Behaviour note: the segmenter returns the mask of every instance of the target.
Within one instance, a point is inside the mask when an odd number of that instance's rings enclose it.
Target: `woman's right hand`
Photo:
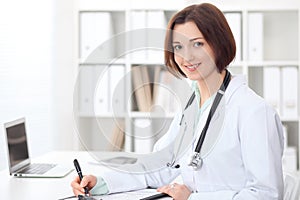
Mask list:
[[[84,195],[85,193],[84,187],[86,187],[87,186],[90,191],[94,186],[95,186],[97,182],[97,178],[95,176],[91,175],[87,175],[82,178],[81,182],[79,176],[77,176],[71,183],[71,185],[73,192],[76,196],[80,195]]]

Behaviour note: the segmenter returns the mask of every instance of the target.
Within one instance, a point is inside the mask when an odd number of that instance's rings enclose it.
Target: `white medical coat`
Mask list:
[[[180,174],[184,184],[193,192],[188,199],[223,200],[230,199],[239,200],[237,199],[246,200],[258,199],[262,200],[283,199],[283,183],[282,164],[283,142],[282,124],[275,110],[270,106],[260,97],[253,92],[246,84],[246,80],[244,76],[235,76],[232,79],[223,97],[225,104],[220,104],[211,121],[210,126],[207,132],[207,138],[212,131],[214,126],[220,119],[222,124],[219,135],[215,139],[213,146],[203,157],[203,165],[201,169],[197,171],[193,170],[188,164],[190,157],[194,150],[195,145],[188,150],[185,156],[177,160],[180,165],[180,169],[165,168],[156,172],[141,174],[134,174],[111,171],[100,174],[106,183],[110,193],[140,189],[148,187],[158,187],[168,184]],[[181,118],[181,112],[174,119],[167,133],[155,144],[154,151],[158,151],[168,145],[175,137],[180,127],[179,122]],[[200,133],[205,123],[209,108],[200,118],[196,135],[196,145]],[[220,113],[226,113],[222,116]]]

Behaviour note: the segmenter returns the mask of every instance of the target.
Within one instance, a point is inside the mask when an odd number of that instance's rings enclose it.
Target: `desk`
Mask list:
[[[73,195],[70,184],[71,182],[77,174],[75,170],[63,178],[22,178],[10,177],[8,169],[7,169],[0,172],[1,182],[0,180],[1,199],[10,200],[32,200],[36,199],[51,200],[55,200]],[[94,174],[99,170],[100,166],[91,164],[90,163],[93,159],[91,155],[87,152],[73,152],[51,152],[33,160],[35,162],[48,162],[68,165],[72,168],[74,168],[73,163],[74,158],[78,159],[81,165],[82,170],[84,174]],[[115,154],[113,152],[108,152],[104,155],[109,157]]]
[[[72,191],[70,185],[70,183],[77,173],[73,170],[70,174],[63,178],[19,178],[13,177],[9,175],[9,170],[7,169],[0,172],[1,182],[0,180],[1,195],[1,199],[13,200],[30,199],[32,200],[41,197],[40,199],[58,199],[63,197],[72,195]],[[70,166],[70,167],[74,168],[73,164],[73,160],[75,157],[80,160],[87,160],[88,153],[84,152],[52,152],[45,155],[32,160],[35,162],[58,163],[65,164]]]

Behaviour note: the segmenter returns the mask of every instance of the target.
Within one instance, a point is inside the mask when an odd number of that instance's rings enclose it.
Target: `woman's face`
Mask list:
[[[176,24],[174,28],[173,35],[173,42],[172,42],[174,54],[175,61],[180,68],[189,79],[193,80],[200,81],[206,78],[213,72],[218,71],[215,64],[215,57],[213,51],[204,38],[202,34],[194,22],[187,22],[183,24]]]

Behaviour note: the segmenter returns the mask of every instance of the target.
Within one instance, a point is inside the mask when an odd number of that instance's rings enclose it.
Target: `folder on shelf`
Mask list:
[[[297,118],[298,116],[298,100],[297,102],[298,96],[298,70],[296,66],[286,66],[282,67],[282,116],[286,117],[287,118]]]
[[[148,27],[147,34],[147,47],[149,48],[147,51],[147,58],[150,60],[155,60],[155,61],[163,63],[164,57],[164,43],[165,35],[167,24],[166,18],[163,10],[153,10],[151,11],[147,11],[147,29]]]
[[[283,124],[283,130],[284,144],[284,149],[288,147],[288,126],[285,124]]]
[[[279,115],[280,113],[281,115],[281,72],[280,67],[274,66],[276,67],[264,67],[263,70],[263,91],[265,100],[275,108]]]
[[[109,74],[108,72],[109,80],[109,107],[109,112],[111,112],[117,115],[119,114],[123,114],[125,111],[125,67],[122,65],[113,65],[109,66]]]
[[[109,74],[108,66],[96,66],[95,68],[95,72],[94,76],[97,76],[95,77],[95,81],[96,87],[95,85],[94,100],[94,111],[96,115],[96,116],[101,114],[109,112],[109,86],[108,82]]]
[[[263,15],[262,13],[249,13],[248,18],[248,60],[253,61],[262,61],[263,59],[263,49],[264,39],[263,41],[264,34]]]
[[[112,20],[111,13],[107,12],[81,12],[80,15],[80,57],[84,59],[88,58],[88,62],[94,62],[113,58],[114,47],[113,40],[110,39],[113,35],[113,26]],[[88,57],[93,54],[96,56],[92,58]]]
[[[146,36],[147,38],[146,25],[146,11],[134,11],[132,12],[131,13],[131,24],[130,39],[130,43],[131,59],[140,61],[144,61],[146,58],[146,51],[147,41]]]
[[[93,110],[94,102],[93,104],[94,98],[94,92],[95,88],[94,75],[95,74],[93,66],[81,66],[79,72],[79,112],[84,115],[93,115]]]
[[[241,13],[226,13],[224,14],[231,29],[235,39],[236,45],[236,54],[235,61],[241,61],[242,55],[242,30],[241,21],[242,23],[241,17]]]
[[[285,147],[283,154],[282,162],[283,166],[283,170],[286,171],[292,172],[297,171],[297,148],[295,147],[290,146],[286,148]]]
[[[155,138],[153,135],[152,131],[152,127],[151,120],[149,119],[140,118],[136,118],[134,121],[133,125],[134,127],[134,152],[139,153],[148,153],[152,152],[154,143],[155,143]]]

